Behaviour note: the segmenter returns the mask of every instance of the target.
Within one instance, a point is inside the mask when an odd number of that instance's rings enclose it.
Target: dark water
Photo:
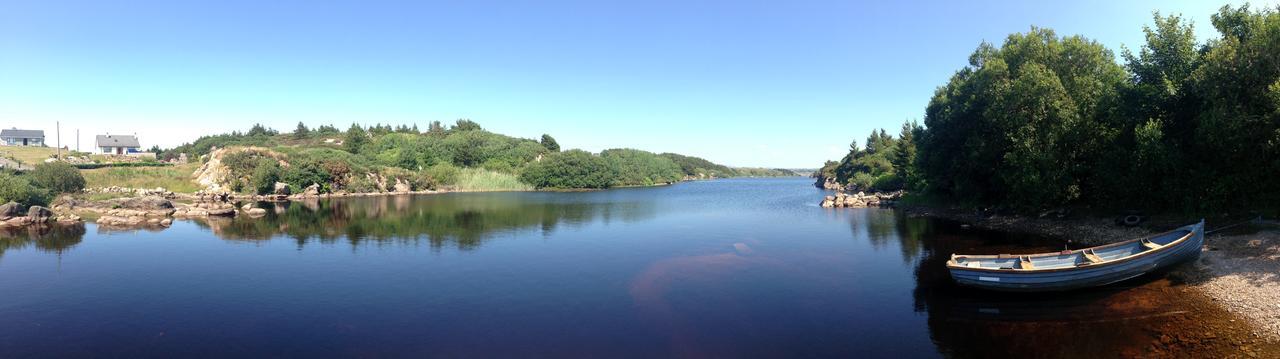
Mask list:
[[[1070,356],[1142,352],[1175,305],[1147,299],[1142,293],[1160,293],[1177,284],[1151,280],[1087,293],[1047,296],[1009,296],[955,288],[942,265],[952,251],[1011,252],[1045,249],[1052,245],[1032,239],[963,230],[943,222],[907,218],[891,210],[830,210],[815,205],[821,193],[805,179],[746,179],[683,183],[674,186],[577,193],[488,193],[364,198],[265,206],[273,213],[264,218],[176,223],[163,231],[108,232],[91,225],[9,234],[0,240],[0,356],[187,357],[277,356],[298,357],[518,357],[541,356],[604,357],[806,357]],[[1099,314],[1119,316],[1120,321],[1097,321]]]

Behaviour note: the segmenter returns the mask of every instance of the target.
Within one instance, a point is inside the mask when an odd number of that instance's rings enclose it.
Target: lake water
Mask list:
[[[156,231],[106,231],[92,224],[5,235],[0,248],[0,357],[237,357],[244,356],[333,357],[531,357],[796,357],[1083,356],[1146,353],[1168,324],[1184,318],[1187,304],[1162,300],[1179,286],[1164,279],[1149,279],[1096,291],[1045,296],[1008,295],[956,288],[942,265],[953,251],[994,253],[1059,249],[1058,244],[1029,238],[965,230],[946,222],[910,218],[886,209],[823,209],[816,205],[823,192],[812,187],[809,179],[734,179],[680,183],[673,186],[572,193],[478,193],[337,199],[328,201],[263,204],[271,212],[266,218],[175,222],[172,228]]]

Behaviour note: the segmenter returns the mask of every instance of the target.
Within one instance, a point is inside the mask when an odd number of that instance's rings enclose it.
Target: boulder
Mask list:
[[[252,217],[259,217],[264,216],[268,213],[265,209],[261,208],[252,208],[247,211],[248,215]]]
[[[279,182],[274,183],[273,194],[278,195],[282,195],[286,196],[291,194],[290,186],[287,183]]]
[[[40,206],[31,206],[27,212],[27,217],[34,223],[45,223],[52,219],[54,215],[52,211],[47,208]]]
[[[175,208],[174,207],[171,201],[159,196],[144,196],[146,197],[131,198],[123,200],[118,203],[121,208],[148,211],[162,211]]]
[[[411,192],[411,186],[406,182],[400,179],[396,179],[393,188],[395,192]]]
[[[320,186],[317,184],[313,183],[313,184],[309,186],[304,189],[303,195],[308,196],[318,196],[320,193]]]
[[[0,206],[0,220],[6,220],[13,217],[17,217],[21,215],[20,205],[15,202],[11,201]]]

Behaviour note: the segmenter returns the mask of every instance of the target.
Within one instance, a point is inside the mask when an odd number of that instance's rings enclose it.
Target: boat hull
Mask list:
[[[962,285],[993,290],[1029,292],[1062,291],[1101,286],[1118,282],[1133,278],[1199,257],[1203,243],[1203,227],[1197,227],[1188,239],[1163,250],[1143,256],[1105,265],[1082,266],[1075,268],[1051,271],[988,271],[949,267],[953,280]]]

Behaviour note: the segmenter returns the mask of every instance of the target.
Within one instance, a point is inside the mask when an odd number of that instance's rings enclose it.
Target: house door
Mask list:
[[[123,148],[121,147],[116,147],[116,154],[123,154]]]
[[[23,146],[27,146],[29,145],[28,141],[29,141],[28,139],[24,138],[23,141]]]

